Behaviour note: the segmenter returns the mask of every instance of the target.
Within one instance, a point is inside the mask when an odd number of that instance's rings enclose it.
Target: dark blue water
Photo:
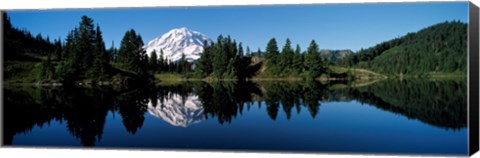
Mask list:
[[[47,89],[20,88],[13,90],[6,89],[4,144],[14,146],[55,147],[73,147],[92,146],[106,148],[193,149],[210,149],[278,151],[380,153],[430,154],[467,155],[466,98],[466,86],[464,82],[454,81],[383,81],[363,86],[343,84],[310,82],[280,83],[275,82],[259,83],[227,83],[223,84],[191,83],[169,85],[119,92],[115,90]]]

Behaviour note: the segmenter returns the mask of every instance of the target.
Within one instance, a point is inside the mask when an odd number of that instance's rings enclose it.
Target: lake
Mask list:
[[[321,152],[346,153],[382,153],[444,155],[464,155],[468,153],[467,116],[467,81],[443,80],[388,80],[363,83],[322,82],[219,82],[215,83],[193,82],[174,84],[163,83],[159,85],[128,90],[118,90],[110,87],[90,88],[67,87],[49,88],[27,87],[10,87],[4,89],[4,119],[3,142],[6,146],[29,147],[80,147],[154,149],[193,149],[259,151]]]

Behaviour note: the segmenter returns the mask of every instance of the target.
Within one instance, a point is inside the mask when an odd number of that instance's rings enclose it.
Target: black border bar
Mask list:
[[[469,155],[471,156],[479,150],[479,87],[479,26],[479,8],[474,4],[470,1],[469,10],[469,23],[468,27],[469,33],[469,42],[468,46],[469,56],[469,94],[469,115]]]

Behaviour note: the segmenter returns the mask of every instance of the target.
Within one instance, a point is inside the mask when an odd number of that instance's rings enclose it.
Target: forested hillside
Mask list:
[[[47,54],[51,54],[54,56],[61,55],[61,44],[60,40],[54,40],[54,42],[50,41],[49,37],[44,37],[40,34],[33,36],[30,32],[26,30],[13,27],[8,16],[4,13],[2,13],[2,19],[4,38],[3,42],[4,46],[4,49],[2,53],[5,65],[4,66],[4,72],[3,70],[4,79],[9,79],[14,78],[18,81],[26,81],[28,82],[36,79],[37,78],[36,74],[39,74],[41,63],[42,60],[47,58]]]
[[[40,55],[45,55],[49,52],[55,52],[55,53],[59,52],[59,48],[60,40],[54,40],[52,43],[48,37],[44,38],[40,33],[35,36],[26,30],[19,29],[12,26],[10,20],[4,12],[3,15],[2,23],[4,28],[4,37],[5,51],[4,56],[6,59],[19,60],[26,60],[26,56],[35,54]]]
[[[355,53],[340,61],[339,64],[350,67],[351,66],[368,69],[384,74],[397,75],[403,74],[420,75],[432,72],[458,72],[466,74],[467,62],[467,24],[456,21],[445,22],[431,26],[414,33],[410,33],[402,37],[383,42],[367,49],[363,49]]]
[[[64,42],[59,39],[51,42],[48,36],[45,38],[40,34],[34,37],[28,30],[20,30],[12,25],[8,16],[4,12],[2,22],[4,23],[5,43],[4,59],[5,63],[4,78],[7,83],[47,83],[49,84],[66,83],[70,84],[74,83],[111,84],[115,83],[122,84],[133,83],[134,80],[143,81],[151,75],[147,73],[148,66],[146,54],[140,49],[143,44],[140,34],[138,35],[132,30],[127,31],[119,49],[112,48],[107,50],[104,43],[101,30],[99,25],[94,25],[94,20],[83,15],[77,27],[73,28],[68,34]]]

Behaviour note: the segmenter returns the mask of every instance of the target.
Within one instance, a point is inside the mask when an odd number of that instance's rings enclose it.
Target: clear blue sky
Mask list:
[[[230,35],[245,46],[249,46],[253,52],[259,48],[264,50],[269,38],[276,37],[280,50],[288,36],[294,44],[299,44],[304,51],[311,40],[315,39],[321,49],[351,49],[355,51],[372,46],[380,42],[404,35],[409,32],[414,32],[434,24],[446,21],[457,20],[468,22],[468,2],[430,3],[380,3],[358,4],[339,4],[272,6],[241,6],[219,7],[186,7],[111,9],[42,10],[28,11],[9,11],[8,13],[14,26],[27,29],[34,34],[40,33],[44,36],[48,35],[51,39],[59,37],[63,40],[68,32],[78,25],[81,16],[86,15],[94,19],[101,27],[107,47],[111,46],[112,40],[118,46],[124,34],[128,29],[133,28],[143,37],[144,43],[174,28],[181,27],[187,27],[205,34],[214,40],[221,34]]]

